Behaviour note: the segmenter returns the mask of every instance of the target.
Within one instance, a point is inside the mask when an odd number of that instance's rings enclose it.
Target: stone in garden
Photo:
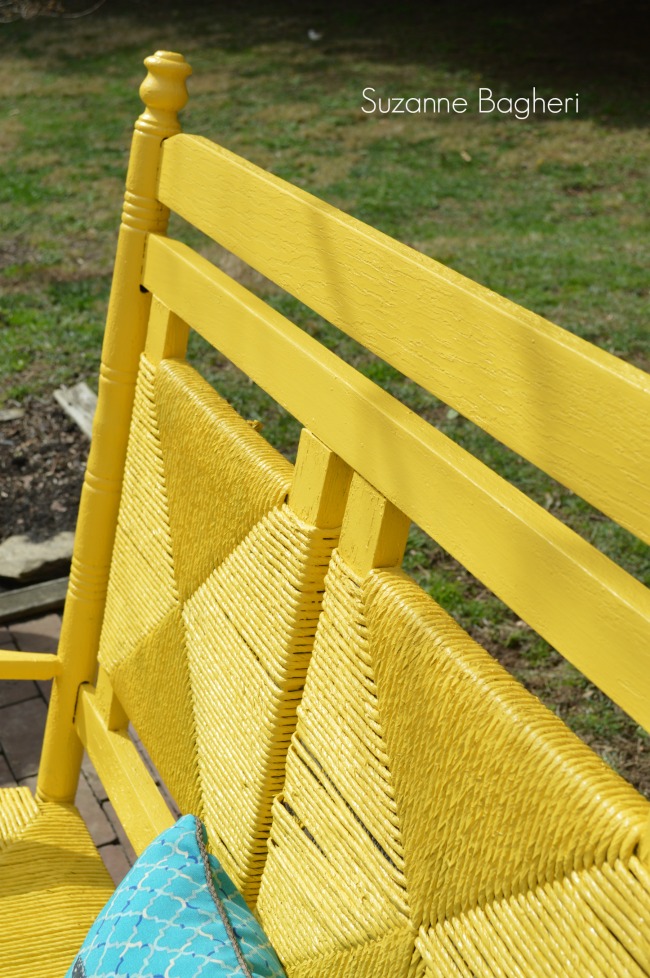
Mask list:
[[[24,409],[18,408],[9,408],[0,410],[0,423],[21,419],[25,413]]]
[[[0,546],[0,577],[23,581],[39,578],[54,577],[66,572],[72,556],[74,533],[66,530],[45,541],[35,542],[24,535],[14,535],[5,540]]]
[[[69,388],[63,387],[54,392],[54,397],[65,412],[90,439],[92,433],[93,420],[97,402],[97,395],[89,388],[85,382],[81,382]]]

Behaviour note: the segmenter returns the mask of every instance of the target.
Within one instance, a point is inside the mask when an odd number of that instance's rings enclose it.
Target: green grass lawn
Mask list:
[[[143,76],[142,59],[158,47],[182,51],[195,68],[183,126],[207,136],[642,368],[649,367],[647,161],[650,156],[641,4],[615,16],[606,4],[547,5],[530,19],[513,4],[444,3],[416,13],[417,7],[379,8],[372,14],[355,3],[318,9],[286,2],[276,5],[248,4],[233,10],[190,5],[108,3],[94,15],[77,20],[36,20],[0,25],[0,154],[3,162],[0,189],[0,404],[86,377],[92,385],[97,369],[131,128],[140,108],[136,90]],[[406,566],[439,601],[606,757],[650,792],[649,742],[643,734],[422,533],[413,530]],[[211,249],[223,266],[304,328],[312,332],[570,524],[646,583],[650,583],[649,549],[359,347],[238,262]],[[480,85],[511,95],[526,94],[533,84],[545,95],[580,93],[580,116],[528,118],[463,115],[368,116],[361,112],[363,88],[371,85],[384,96],[447,95],[473,100]],[[244,414],[265,418],[265,434],[287,455],[294,453],[298,425],[229,365],[195,341],[191,353],[203,371]],[[200,238],[177,223],[174,230],[198,243]],[[309,41],[308,30],[322,32],[320,41]]]

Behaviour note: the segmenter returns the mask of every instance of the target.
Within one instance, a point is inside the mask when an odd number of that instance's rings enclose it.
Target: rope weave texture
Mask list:
[[[249,902],[254,904],[265,859],[272,799],[282,788],[286,753],[296,720],[296,706],[303,686],[321,604],[325,573],[338,533],[302,523],[285,503],[293,468],[185,363],[165,360],[157,369],[143,356],[136,394],[100,655],[117,694],[182,811],[196,814],[205,822],[214,852]]]
[[[72,806],[49,803],[37,805],[27,787],[0,791],[0,974],[20,978],[58,978],[66,972],[94,919],[112,892],[113,884],[80,816]],[[48,931],[45,940],[34,924],[40,919],[57,922]]]
[[[291,977],[370,974],[427,978],[443,976],[635,975],[649,974],[648,949],[642,941],[650,919],[650,878],[635,855],[650,806],[509,675],[403,573],[377,570],[360,581],[335,551],[328,573],[322,615],[289,758],[283,795],[274,803],[269,856],[263,877],[257,910]]]

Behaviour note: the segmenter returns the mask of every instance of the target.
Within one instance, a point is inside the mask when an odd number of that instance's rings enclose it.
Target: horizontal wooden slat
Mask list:
[[[109,797],[135,851],[139,855],[151,841],[167,828],[174,824],[174,820],[146,766],[126,732],[107,729],[95,699],[95,690],[89,686],[83,686],[80,691],[75,718],[75,727],[102,782],[109,789]]]
[[[61,661],[55,654],[26,652],[9,650],[0,650],[0,680],[47,680],[59,675],[61,668]]]
[[[289,184],[202,138],[180,134],[165,142],[158,194],[163,202],[388,362],[646,541],[650,543],[650,376]]]
[[[180,243],[152,235],[148,243],[142,284],[242,369],[352,467],[424,529],[639,722],[650,728],[650,594],[640,583],[468,453],[213,266]]]

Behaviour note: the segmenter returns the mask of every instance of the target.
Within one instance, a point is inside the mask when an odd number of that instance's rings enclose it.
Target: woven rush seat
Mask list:
[[[5,788],[0,793],[0,974],[17,978],[60,978],[64,975],[95,917],[113,891],[113,883],[80,815],[71,804],[37,803],[29,788]]]

